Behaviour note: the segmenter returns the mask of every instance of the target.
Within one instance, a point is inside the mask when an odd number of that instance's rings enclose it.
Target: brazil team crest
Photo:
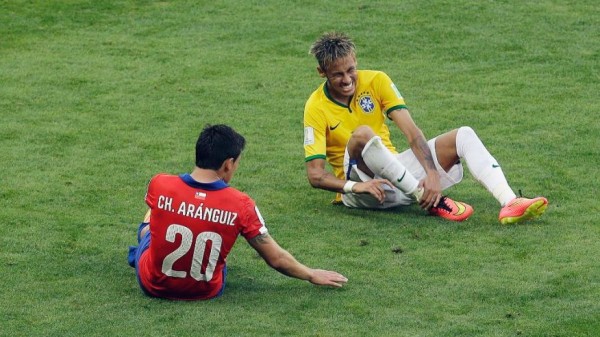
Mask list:
[[[359,95],[358,99],[358,103],[361,108],[365,113],[370,113],[374,111],[375,105],[371,97],[368,93],[363,93]]]

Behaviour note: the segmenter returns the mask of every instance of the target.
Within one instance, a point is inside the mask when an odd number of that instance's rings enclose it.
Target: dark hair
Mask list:
[[[245,147],[245,138],[228,126],[223,124],[213,125],[207,124],[201,133],[196,143],[196,159],[195,163],[198,168],[218,170],[226,159],[230,158],[237,159]]]

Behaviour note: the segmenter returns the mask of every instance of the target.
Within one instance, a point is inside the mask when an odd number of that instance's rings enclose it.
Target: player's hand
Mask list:
[[[424,179],[420,181],[419,186],[423,188],[424,192],[419,202],[419,206],[424,209],[429,209],[438,205],[442,195],[441,185],[439,180],[439,176],[436,171],[427,175]]]
[[[353,186],[353,193],[362,194],[367,194],[367,193],[371,195],[378,200],[381,205],[385,200],[385,190],[382,185],[387,185],[391,188],[395,188],[392,183],[386,179],[374,179],[364,182],[359,182]]]
[[[312,269],[312,274],[309,280],[312,284],[323,286],[341,287],[349,280],[344,276],[336,272],[318,269]]]

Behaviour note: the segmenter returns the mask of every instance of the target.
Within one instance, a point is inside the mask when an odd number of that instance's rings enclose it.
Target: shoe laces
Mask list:
[[[526,198],[530,199],[533,197],[524,196],[522,193],[521,189],[518,189],[519,197],[520,198]]]
[[[525,196],[523,196],[521,189],[518,189],[518,197],[517,197],[507,204],[506,206],[511,207],[515,207],[519,205],[523,202],[523,199],[532,199],[532,198]]]
[[[433,208],[440,209],[447,211],[449,213],[453,212],[452,211],[452,209],[447,203],[447,197],[445,196],[441,196],[440,201],[439,201],[437,206]]]

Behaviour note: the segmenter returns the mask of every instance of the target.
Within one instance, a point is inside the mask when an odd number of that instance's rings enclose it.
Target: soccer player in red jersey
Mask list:
[[[138,230],[138,246],[130,247],[128,261],[131,266],[135,267],[138,281],[143,292],[149,296],[177,300],[203,300],[218,297],[223,293],[227,271],[226,259],[238,236],[242,235],[270,266],[285,275],[307,281],[317,285],[341,287],[348,279],[337,272],[310,268],[300,263],[288,252],[279,246],[269,234],[264,221],[255,203],[248,195],[228,185],[238,167],[246,139],[226,125],[207,125],[196,142],[196,166],[191,173],[179,175],[157,174],[149,183],[145,200],[150,209]]]

